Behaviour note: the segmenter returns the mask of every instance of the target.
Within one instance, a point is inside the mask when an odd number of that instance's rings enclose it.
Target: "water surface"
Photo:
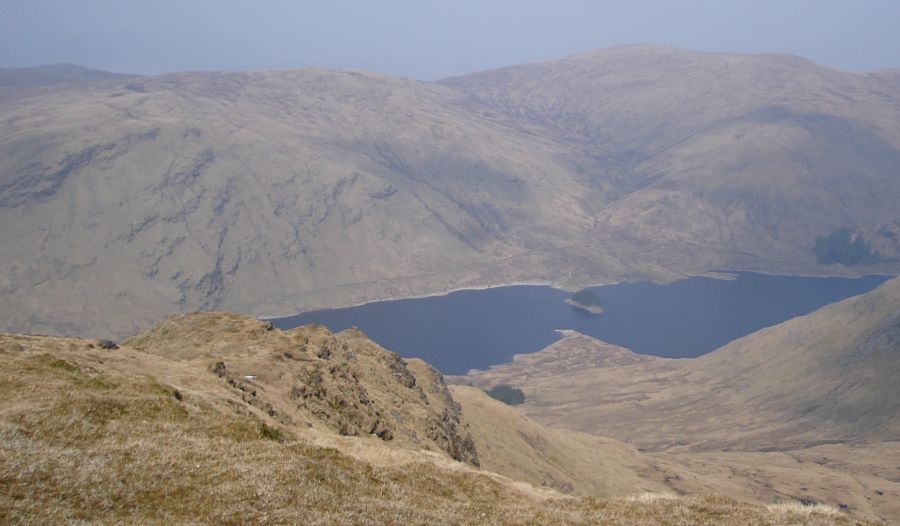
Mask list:
[[[590,288],[600,298],[605,313],[594,315],[564,304],[570,293],[545,286],[516,286],[454,292],[443,296],[377,302],[355,307],[314,311],[272,320],[278,328],[290,328],[309,323],[321,323],[335,332],[356,326],[381,345],[406,357],[420,357],[447,374],[463,374],[472,368],[483,368],[510,361],[514,354],[538,351],[558,339],[557,329],[572,329],[608,342],[627,347],[638,353],[667,357],[694,357],[710,352],[734,339],[851,296],[870,291],[890,277],[884,275],[853,278],[777,276],[742,272],[733,280],[694,277],[663,285],[646,282],[624,283]]]

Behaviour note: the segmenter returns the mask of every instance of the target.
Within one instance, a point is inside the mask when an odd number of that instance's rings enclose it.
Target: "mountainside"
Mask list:
[[[862,75],[833,70],[793,56],[701,53],[650,46],[626,46],[535,64],[516,66],[442,81],[466,93],[465,103],[474,108],[489,108],[510,122],[525,122],[555,132],[555,136],[592,156],[598,164],[585,168],[590,174],[615,181],[616,200],[594,209],[597,235],[603,240],[620,238],[685,265],[685,245],[704,253],[725,252],[727,264],[778,268],[786,263],[801,265],[814,252],[816,239],[846,228],[861,235],[872,251],[887,259],[897,257],[898,210],[896,204],[900,190],[900,87],[886,73]]]
[[[0,312],[6,330],[126,335],[179,311],[225,309],[258,315],[510,282],[549,281],[568,288],[634,277],[668,279],[718,268],[834,274],[897,269],[900,252],[900,88],[887,71],[863,76],[831,70],[794,57],[712,54],[641,46],[615,49],[426,84],[369,73],[299,70],[240,73],[191,73],[57,85],[49,89],[0,91],[0,233],[3,239]]]
[[[42,66],[23,68],[0,68],[0,90],[7,89],[31,89],[46,86],[125,78],[131,76],[88,68],[71,64],[55,64]]]
[[[458,385],[450,387],[453,397],[462,407],[462,418],[471,434],[483,468],[513,478],[566,493],[590,496],[616,497],[645,493],[672,493],[672,487],[666,482],[679,476],[674,468],[663,469],[652,459],[641,454],[632,446],[613,440],[593,435],[546,427],[526,417],[511,407],[490,397],[479,389]]]
[[[571,474],[580,485],[590,466],[600,467],[595,490],[616,493],[634,491],[632,485],[664,487],[659,481],[645,480],[635,468],[650,464],[636,450],[610,440],[555,431],[531,422],[518,425],[511,409],[495,405],[483,412],[479,407],[495,404],[476,391],[456,390],[467,402],[462,413],[438,375],[423,362],[404,362],[355,331],[333,334],[314,326],[281,332],[251,318],[224,314],[196,314],[173,318],[117,346],[107,341],[0,334],[0,381],[6,394],[0,403],[0,436],[7,447],[0,449],[0,519],[5,523],[107,522],[128,524],[199,523],[339,524],[376,522],[387,524],[641,524],[664,521],[668,524],[871,524],[827,506],[749,504],[721,497],[650,495],[616,499],[570,498],[473,467],[477,458],[467,429],[474,430],[487,462],[515,459],[513,466],[528,480],[548,468]],[[545,455],[542,461],[512,457],[497,432],[518,433]],[[580,469],[570,460],[553,458],[564,453],[589,453]],[[504,423],[486,437],[486,420],[499,418]],[[599,451],[585,451],[590,444],[600,445]]]
[[[845,512],[862,517],[878,518],[892,524],[900,517],[900,482],[896,475],[896,466],[900,465],[900,442],[868,442],[856,445],[834,444],[782,451],[750,452],[738,451],[640,452],[633,446],[609,438],[545,426],[523,415],[518,409],[492,399],[478,389],[454,384],[451,389],[454,398],[462,407],[461,415],[478,451],[482,468],[517,480],[575,495],[614,497],[642,492],[658,495],[698,495],[723,494],[740,501],[765,503],[792,502],[823,503],[844,508]],[[570,333],[561,347],[588,349],[582,336]],[[670,420],[660,419],[660,430],[677,423],[680,415],[674,412]],[[722,421],[721,430],[741,430],[743,423]],[[614,358],[605,364],[610,367],[624,356],[611,347],[606,348]],[[522,360],[544,353],[521,356]]]
[[[312,305],[448,288],[480,278],[495,281],[529,277],[531,270],[561,259],[551,248],[576,241],[585,218],[578,202],[585,193],[566,166],[564,150],[539,137],[518,133],[450,105],[449,89],[370,74],[308,70],[256,73],[175,75],[20,98],[0,106],[0,215],[4,240],[2,283],[4,326],[70,333],[91,327],[121,335],[154,323],[167,312],[232,307],[257,314]]]
[[[585,363],[577,367],[578,355],[606,355],[610,346],[584,336],[564,339],[543,351],[517,358],[513,364],[496,366],[485,372],[472,371],[467,377],[482,387],[506,382],[524,390],[527,402],[520,408],[539,422],[616,438],[645,449],[674,451],[749,450],[782,450],[831,443],[859,443],[900,440],[900,386],[895,380],[900,371],[900,278],[893,278],[867,294],[850,298],[734,341],[716,351],[697,358],[681,360],[651,358],[628,364]]]

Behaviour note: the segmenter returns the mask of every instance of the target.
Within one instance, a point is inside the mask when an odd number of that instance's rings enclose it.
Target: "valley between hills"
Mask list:
[[[882,383],[898,373],[900,277],[875,290],[751,335],[703,357],[679,361],[645,357],[572,333],[543,352],[519,356],[513,364],[448,380],[422,360],[399,358],[354,329],[335,334],[314,325],[283,331],[262,320],[222,312],[177,315],[123,342],[12,334],[0,335],[0,380],[9,394],[0,405],[0,435],[7,446],[0,455],[0,516],[7,523],[72,521],[134,523],[204,522],[342,524],[346,523],[487,524],[880,524],[900,519],[900,450],[897,439],[896,383]],[[803,335],[808,330],[832,339],[831,360],[811,361],[809,369],[788,369],[765,353],[774,347],[789,360],[813,360],[804,346],[776,347],[783,335]],[[486,383],[512,381],[527,392],[526,404],[512,408],[461,382]],[[808,376],[842,397],[823,398],[813,411],[805,407],[810,394],[797,378]],[[643,395],[623,395],[623,387],[649,384]],[[730,362],[731,378],[705,362]],[[752,406],[745,398],[763,391],[768,402]],[[874,396],[884,401],[860,409],[856,404]],[[772,439],[773,448],[759,448],[760,434]],[[714,390],[704,385],[712,376],[723,382]],[[687,426],[697,431],[687,443],[682,435]],[[592,434],[564,429],[565,419],[572,428],[589,428]],[[706,405],[709,417],[689,419]],[[631,438],[639,448],[616,438]]]
[[[709,354],[689,359],[669,359],[646,356],[570,331],[562,339],[540,352],[516,356],[513,362],[451,378],[450,382],[487,388],[494,385],[511,385],[524,390],[526,403],[515,406],[522,414],[553,428],[573,430],[621,440],[669,467],[686,468],[692,475],[667,478],[671,490],[696,494],[698,482],[707,489],[729,487],[728,495],[783,497],[816,502],[838,502],[877,515],[890,523],[900,520],[900,426],[900,388],[895,380],[900,364],[900,278],[894,278],[871,292],[842,301],[738,339]]]
[[[0,329],[65,335],[94,334],[121,339],[180,311],[223,309],[259,316],[517,282],[543,282],[566,288],[633,279],[667,280],[722,269],[821,275],[897,274],[900,251],[900,179],[900,86],[891,72],[846,73],[791,56],[706,53],[651,46],[627,46],[432,82],[420,82],[360,71],[298,70],[184,73],[145,77],[123,77],[69,68],[0,71],[0,265]]]
[[[567,289],[628,280],[667,281],[724,270],[823,276],[900,275],[900,78],[895,71],[849,73],[791,56],[712,53],[639,44],[428,82],[396,78],[372,72],[317,69],[122,75],[68,66],[0,70],[0,380],[0,523],[266,524],[893,524],[900,520],[900,277],[873,290],[747,335],[696,359],[668,359],[644,355],[571,331],[551,346],[507,363],[450,377],[417,358],[403,358],[354,329],[335,333],[317,324],[282,331],[260,316],[513,283],[548,283]],[[525,403],[509,406],[484,393],[499,384],[522,390]]]

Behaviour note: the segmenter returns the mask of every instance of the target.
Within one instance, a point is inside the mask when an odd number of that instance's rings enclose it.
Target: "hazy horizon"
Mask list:
[[[606,47],[643,43],[707,51],[793,54],[844,70],[865,71],[900,67],[900,3],[883,0],[868,0],[840,6],[815,0],[739,2],[729,3],[695,0],[674,3],[663,0],[641,0],[627,3],[572,0],[555,3],[527,0],[508,8],[505,2],[465,0],[438,6],[411,0],[391,0],[375,4],[343,0],[326,4],[274,0],[263,7],[234,0],[165,1],[127,5],[109,0],[84,0],[76,4],[62,0],[0,1],[0,67],[25,67],[49,64],[70,63],[117,72],[147,74],[194,70],[233,70],[314,67],[365,69],[398,76],[430,80],[491,68],[564,56]]]

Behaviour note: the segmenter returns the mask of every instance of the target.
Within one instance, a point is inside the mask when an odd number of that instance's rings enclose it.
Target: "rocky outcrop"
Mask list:
[[[443,452],[455,460],[478,466],[478,455],[471,437],[461,421],[460,408],[453,399],[440,373],[420,360],[406,361],[396,353],[385,350],[356,329],[334,334],[322,326],[307,326],[285,331],[275,329],[270,322],[225,313],[197,313],[171,318],[128,340],[125,345],[180,361],[206,363],[206,370],[226,385],[243,407],[270,417],[283,424],[320,428],[345,436],[367,437],[394,442],[406,447],[429,449]]]

